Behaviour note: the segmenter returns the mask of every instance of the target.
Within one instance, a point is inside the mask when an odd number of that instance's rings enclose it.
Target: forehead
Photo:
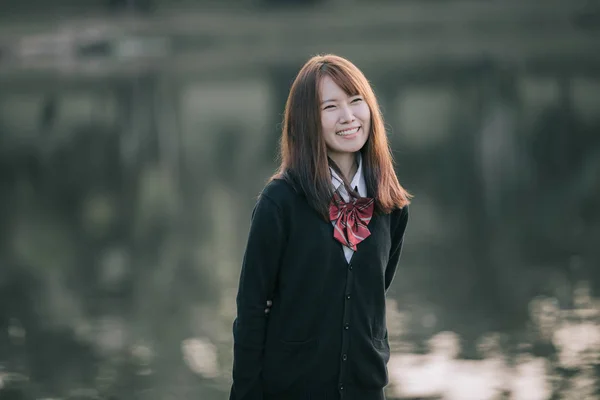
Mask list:
[[[325,100],[339,97],[343,97],[350,96],[358,94],[358,90],[349,82],[344,82],[343,87],[338,84],[330,75],[326,75],[321,78],[319,85],[319,92],[321,99]]]

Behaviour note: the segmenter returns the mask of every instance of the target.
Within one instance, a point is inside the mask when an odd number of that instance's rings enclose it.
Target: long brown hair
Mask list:
[[[388,213],[409,204],[411,196],[400,184],[395,173],[393,159],[384,125],[384,121],[374,92],[365,76],[353,63],[339,56],[328,54],[311,57],[299,72],[291,87],[285,108],[280,145],[280,165],[278,171],[271,179],[286,179],[295,189],[304,194],[310,205],[328,221],[328,209],[333,193],[329,167],[332,162],[328,158],[326,144],[321,131],[321,123],[319,85],[324,76],[328,76],[349,96],[362,95],[368,105],[371,113],[371,126],[367,141],[361,150],[365,180],[369,196],[374,197],[376,213]]]

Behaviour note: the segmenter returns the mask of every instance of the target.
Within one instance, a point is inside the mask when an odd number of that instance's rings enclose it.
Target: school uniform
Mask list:
[[[303,195],[295,190],[286,180],[278,179],[270,182],[263,190],[254,209],[247,246],[243,261],[237,300],[237,317],[233,326],[234,346],[233,384],[229,400],[381,400],[385,398],[383,388],[388,384],[387,365],[390,353],[385,318],[385,294],[394,277],[399,259],[408,218],[408,206],[386,215],[373,215],[368,224],[370,235],[360,242],[354,252],[334,238],[335,221],[327,222],[310,206]],[[359,168],[351,184],[362,197],[367,195],[360,159]],[[344,199],[349,200],[340,179],[332,170],[332,184]],[[273,301],[269,315],[264,312],[267,300]]]

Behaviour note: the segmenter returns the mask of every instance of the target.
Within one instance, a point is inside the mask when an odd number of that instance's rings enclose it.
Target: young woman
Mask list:
[[[383,389],[388,382],[387,367],[389,348],[385,318],[385,294],[393,279],[400,256],[408,217],[409,193],[398,183],[380,109],[373,91],[363,73],[348,60],[334,55],[312,57],[301,69],[292,86],[286,103],[281,142],[281,166],[263,190],[254,209],[237,295],[237,317],[234,323],[234,348],[233,381],[230,400],[300,400],[341,399],[374,400],[385,399]],[[268,301],[270,312],[264,313]]]

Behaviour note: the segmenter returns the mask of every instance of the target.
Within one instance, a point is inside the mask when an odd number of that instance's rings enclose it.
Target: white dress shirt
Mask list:
[[[362,198],[367,196],[366,184],[362,168],[362,158],[360,152],[357,152],[357,156],[358,168],[350,184],[350,186],[355,189]],[[349,202],[349,195],[343,184],[343,181],[335,171],[330,167],[332,183],[334,190],[337,190],[345,202]],[[343,248],[344,254],[347,261],[349,264],[354,252],[352,249],[344,245]],[[336,221],[332,221],[332,225],[335,225]]]

